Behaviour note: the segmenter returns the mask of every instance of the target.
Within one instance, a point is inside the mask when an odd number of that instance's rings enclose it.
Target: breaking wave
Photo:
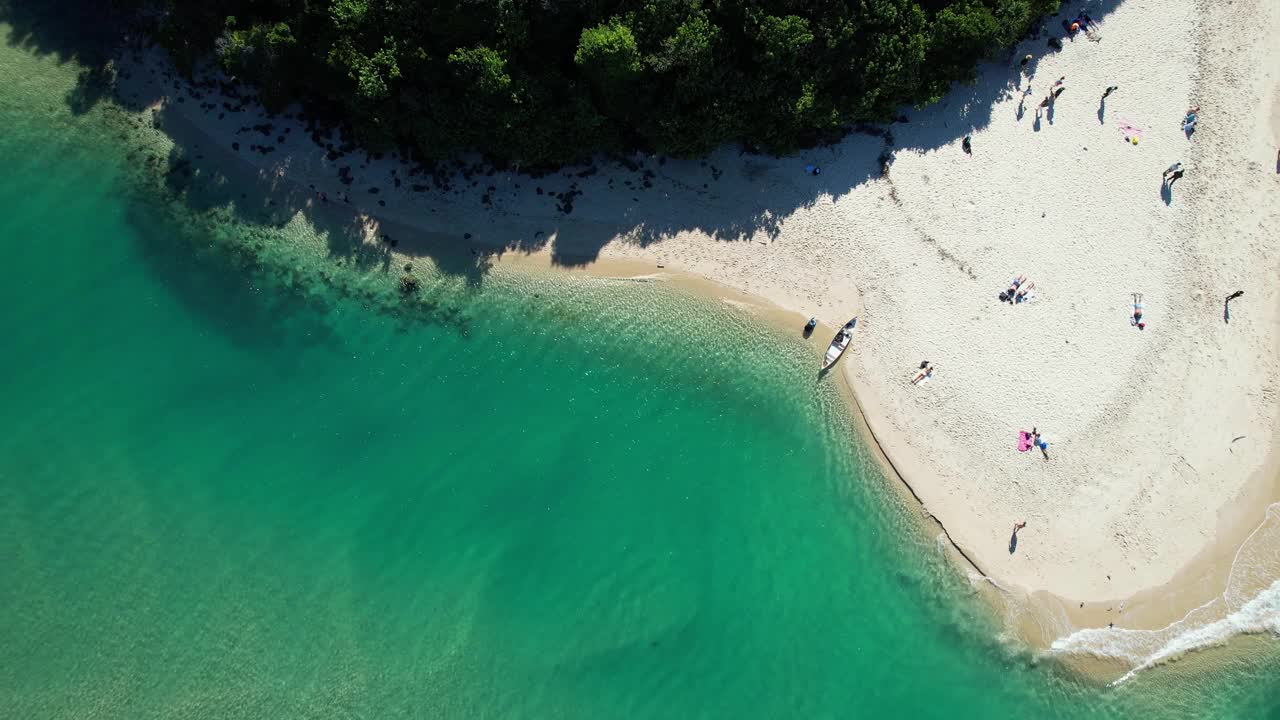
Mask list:
[[[1263,521],[1244,542],[1233,560],[1227,586],[1221,595],[1194,609],[1181,619],[1159,630],[1139,630],[1115,628],[1093,628],[1080,630],[1052,642],[1051,652],[1061,654],[1085,654],[1100,658],[1119,660],[1133,668],[1111,684],[1122,684],[1144,670],[1175,660],[1191,652],[1226,644],[1230,638],[1241,635],[1270,633],[1280,638],[1280,502],[1270,505]]]

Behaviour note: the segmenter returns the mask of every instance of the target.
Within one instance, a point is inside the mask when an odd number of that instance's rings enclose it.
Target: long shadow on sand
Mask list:
[[[827,199],[842,196],[890,171],[896,151],[934,152],[990,124],[995,103],[1022,91],[1024,74],[1015,59],[1029,53],[1035,58],[1024,71],[1034,77],[1038,59],[1072,42],[1088,42],[1082,33],[1072,38],[1060,29],[1063,18],[1078,11],[1074,4],[1067,12],[1044,20],[1041,30],[1006,52],[1001,60],[980,67],[975,82],[957,85],[937,105],[908,111],[893,124],[859,127],[839,142],[781,158],[761,156],[725,146],[703,161],[640,157],[602,159],[588,168],[568,168],[540,178],[517,176],[515,193],[524,196],[519,210],[493,209],[511,229],[506,236],[465,242],[463,228],[443,227],[436,233],[412,230],[384,221],[360,188],[350,188],[362,211],[379,220],[386,247],[379,249],[362,240],[364,230],[340,202],[319,203],[312,189],[256,174],[225,148],[208,148],[208,141],[179,131],[176,120],[162,112],[157,120],[177,143],[165,162],[168,189],[198,212],[221,206],[251,222],[282,223],[302,212],[329,240],[329,253],[366,267],[393,272],[390,250],[429,257],[444,272],[478,285],[496,253],[543,250],[553,239],[552,261],[568,267],[590,263],[612,241],[648,246],[693,230],[727,242],[775,239],[786,217]],[[111,82],[103,66],[104,50],[124,44],[128,33],[110,3],[69,2],[52,11],[47,3],[0,0],[0,22],[10,25],[8,43],[87,66],[67,103],[76,112],[86,112],[108,95]],[[1095,20],[1102,20],[1123,0],[1091,0],[1082,5]],[[541,210],[529,211],[530,187],[549,186]],[[70,4],[83,20],[74,25],[90,31],[69,31],[65,18]],[[823,167],[822,175],[807,175],[802,168],[811,161]],[[144,106],[162,98],[130,98],[127,105]],[[592,205],[619,210],[591,217]],[[734,189],[717,190],[723,176]],[[272,156],[283,167],[293,158]]]

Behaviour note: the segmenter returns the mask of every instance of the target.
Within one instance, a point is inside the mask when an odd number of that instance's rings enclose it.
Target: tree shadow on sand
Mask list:
[[[855,128],[842,140],[781,158],[758,155],[733,147],[723,147],[701,161],[634,156],[601,160],[588,167],[565,168],[541,177],[513,174],[510,211],[497,202],[483,215],[500,220],[503,236],[464,239],[463,228],[442,226],[438,232],[400,227],[380,214],[361,188],[349,188],[357,209],[376,219],[386,247],[369,246],[360,223],[340,200],[317,201],[316,190],[257,173],[228,149],[207,147],[208,141],[177,129],[177,119],[161,111],[157,122],[177,143],[166,162],[166,185],[197,213],[219,206],[248,221],[279,224],[301,213],[328,239],[330,254],[361,266],[396,273],[390,250],[431,259],[441,272],[480,285],[496,254],[551,249],[554,264],[575,267],[593,262],[610,242],[644,247],[668,241],[681,233],[698,232],[725,242],[772,241],[779,236],[783,222],[794,213],[843,196],[891,171],[894,155],[901,151],[928,152],[947,147],[990,124],[995,103],[1022,92],[1024,71],[1034,78],[1038,59],[1071,42],[1087,42],[1081,32],[1071,39],[1059,28],[1066,14],[1044,19],[1041,30],[1004,53],[1002,60],[979,66],[975,81],[956,85],[938,104],[906,111],[895,123]],[[100,28],[82,37],[59,25],[42,3],[0,0],[0,22],[10,23],[9,43],[71,61],[100,61],[100,51],[114,31],[116,46],[121,42],[118,15],[88,2],[71,2],[87,14],[79,25]],[[100,64],[89,63],[81,82],[66,100],[74,112],[85,112],[101,100],[110,81]],[[1083,5],[1095,20],[1102,20],[1123,0],[1093,0]],[[163,99],[159,97],[116,98],[136,108]],[[1014,59],[1030,53],[1034,60],[1022,69]],[[552,190],[544,196],[530,197],[530,186]],[[820,176],[803,171],[810,162],[822,167]],[[271,158],[282,167],[298,159],[286,156]],[[323,145],[297,152],[326,154]],[[590,207],[609,208],[606,214],[591,216]],[[425,219],[424,210],[416,205],[408,210]],[[459,203],[474,199],[455,192]],[[183,95],[167,83],[164,92]]]

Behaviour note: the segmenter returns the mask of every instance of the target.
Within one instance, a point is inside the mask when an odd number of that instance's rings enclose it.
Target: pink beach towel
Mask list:
[[[1126,120],[1121,120],[1118,125],[1118,128],[1124,136],[1126,140],[1128,140],[1134,137],[1141,137],[1143,130]]]
[[[1018,437],[1018,452],[1027,452],[1032,446],[1032,436],[1024,431],[1020,431]]]

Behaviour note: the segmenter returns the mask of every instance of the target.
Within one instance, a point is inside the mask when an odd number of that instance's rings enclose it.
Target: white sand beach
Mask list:
[[[1221,568],[1279,498],[1276,469],[1280,219],[1280,4],[1270,0],[1111,0],[1086,4],[1100,25],[1097,41],[1078,35],[1052,50],[1045,40],[1063,35],[1058,18],[940,102],[887,127],[893,144],[873,133],[854,133],[837,145],[778,159],[723,149],[701,162],[635,156],[629,167],[610,161],[536,178],[504,171],[441,182],[411,174],[396,158],[334,157],[296,119],[268,117],[254,106],[232,113],[218,94],[177,84],[156,54],[121,65],[123,98],[161,107],[162,119],[237,155],[267,177],[326,194],[329,205],[354,211],[416,232],[398,242],[398,253],[430,255],[442,246],[486,249],[477,264],[515,253],[570,268],[618,258],[695,274],[833,327],[859,315],[853,347],[841,362],[871,431],[894,467],[965,555],[1000,587],[1054,595],[1065,608],[1116,601],[1182,582],[1184,611],[1221,591]],[[1047,441],[1047,454],[1017,451],[1018,432],[1036,427]],[[1034,299],[1009,305],[996,297],[1021,275]],[[1050,111],[1037,113],[1037,106],[1061,76],[1065,89]],[[1160,173],[1175,162],[1185,163],[1186,177],[1164,186]],[[936,367],[927,385],[909,382],[925,359]],[[1144,330],[1132,325],[1133,293],[1142,294]],[[1200,106],[1194,134],[1183,133],[1184,112]],[[1224,298],[1238,289],[1243,291],[1224,321]],[[1011,553],[1011,528],[1026,522]],[[1034,60],[1020,73],[1017,60],[1029,52]],[[814,336],[815,361],[828,339]],[[351,184],[338,181],[341,167],[350,167]],[[241,128],[271,122],[267,133]],[[1104,87],[1119,87],[1101,103]]]

